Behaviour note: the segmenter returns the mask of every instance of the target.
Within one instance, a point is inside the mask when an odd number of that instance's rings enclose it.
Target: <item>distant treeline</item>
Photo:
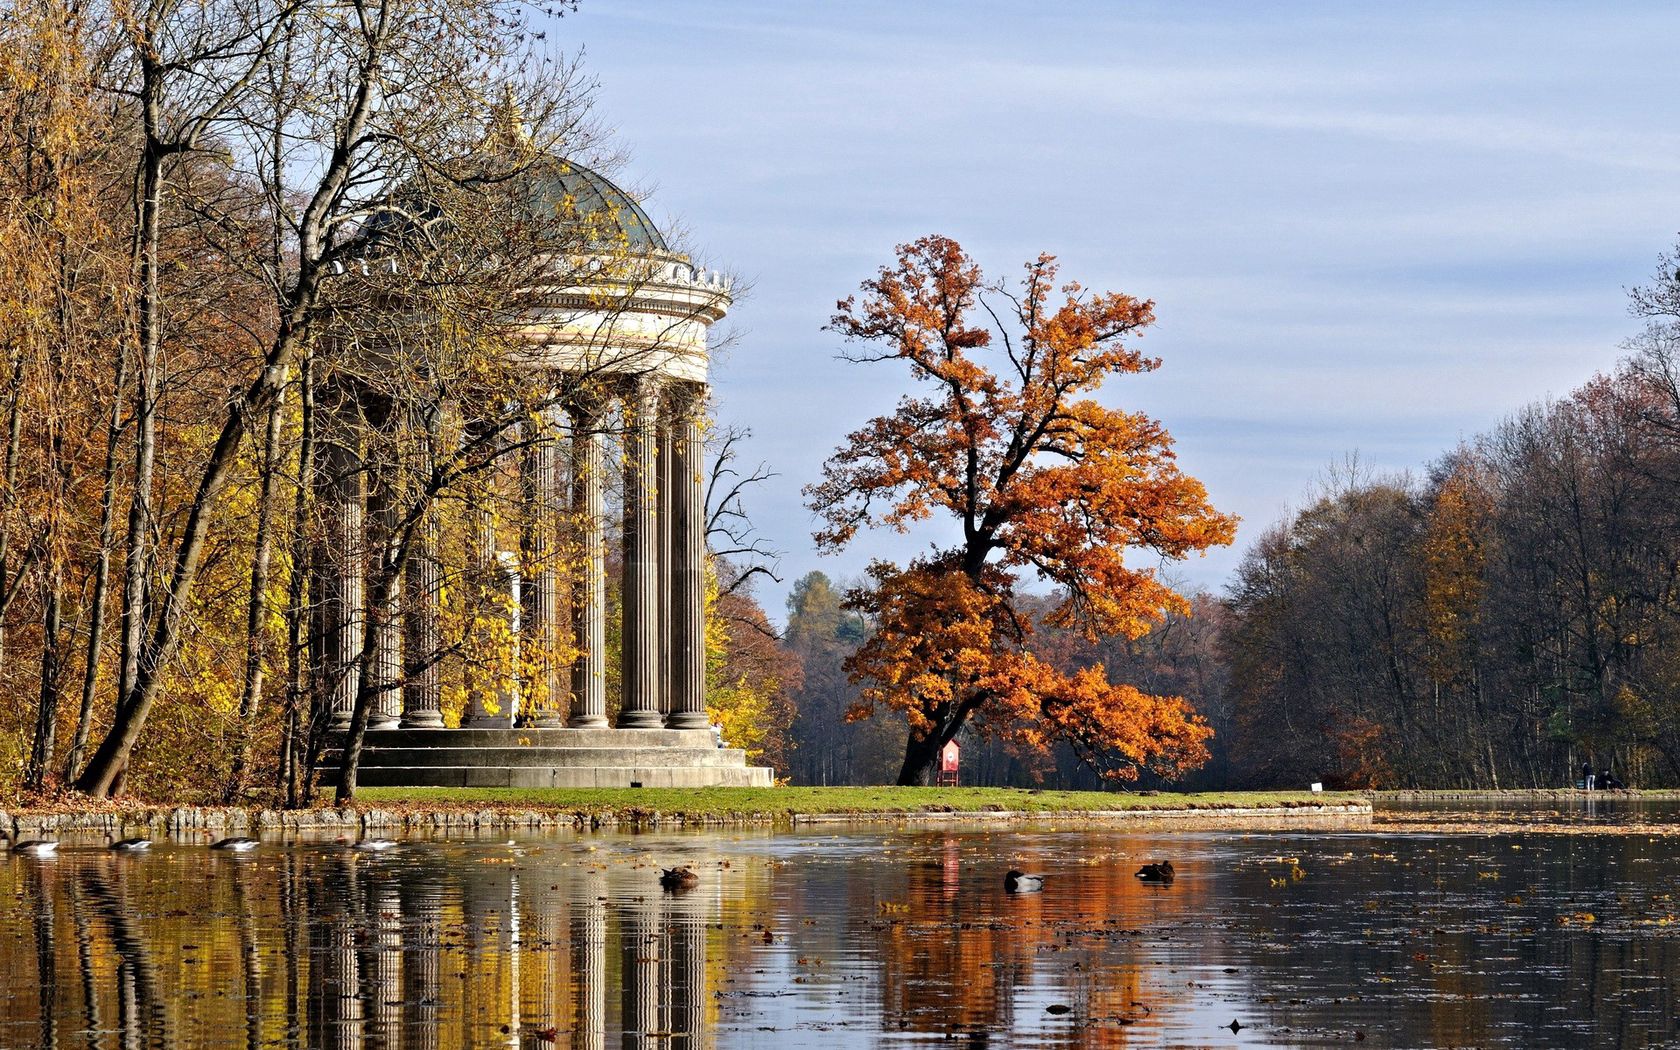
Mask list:
[[[1197,786],[1474,787],[1545,787],[1572,783],[1584,762],[1637,786],[1680,785],[1680,277],[1674,256],[1664,256],[1653,284],[1633,292],[1633,311],[1648,322],[1624,363],[1562,399],[1528,407],[1434,462],[1423,476],[1373,476],[1354,467],[1335,472],[1320,495],[1263,534],[1249,549],[1225,596],[1198,596],[1192,618],[1174,617],[1140,640],[1109,639],[1094,645],[1047,629],[1034,644],[1066,665],[1104,664],[1113,680],[1187,696],[1215,729],[1212,761],[1185,783]],[[868,627],[842,613],[826,579],[807,578],[790,603],[789,642],[806,666],[791,764],[797,783],[867,782],[883,776],[903,732],[841,723],[849,689],[838,667]],[[1097,784],[1069,754],[1021,756],[966,734],[965,783]]]
[[[1341,476],[1312,504],[1268,531],[1248,553],[1231,588],[1221,650],[1230,673],[1234,729],[1225,742],[1235,777],[1246,783],[1298,783],[1312,778],[1352,787],[1553,786],[1572,781],[1583,762],[1640,785],[1680,783],[1680,367],[1674,322],[1680,301],[1673,258],[1665,258],[1655,285],[1634,292],[1634,310],[1650,323],[1625,364],[1560,400],[1529,407],[1435,462],[1424,479]]]

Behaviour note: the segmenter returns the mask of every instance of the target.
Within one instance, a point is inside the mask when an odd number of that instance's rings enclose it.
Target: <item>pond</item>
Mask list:
[[[1368,831],[1126,833],[1046,824],[1017,828],[612,834],[414,841],[378,855],[333,844],[268,844],[245,856],[163,844],[136,856],[67,845],[56,858],[0,857],[0,1047],[857,1047],[944,1044],[1035,1046],[1643,1046],[1675,1039],[1680,955],[1678,813],[1550,805],[1520,821],[1506,808],[1491,832],[1477,830],[1486,813],[1438,808],[1399,810]],[[1002,876],[1011,867],[1045,874],[1041,893],[1006,895]],[[699,884],[681,893],[660,890],[659,868],[690,865]],[[1177,876],[1170,884],[1141,882],[1133,872],[1156,858],[1171,859]]]

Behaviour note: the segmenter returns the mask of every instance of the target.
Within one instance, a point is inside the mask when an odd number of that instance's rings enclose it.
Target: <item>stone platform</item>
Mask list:
[[[717,747],[711,730],[534,728],[368,730],[357,777],[361,786],[560,788],[609,787],[773,787],[774,774],[771,768],[749,766],[744,750]],[[322,768],[332,769],[339,755],[336,745],[323,757]]]

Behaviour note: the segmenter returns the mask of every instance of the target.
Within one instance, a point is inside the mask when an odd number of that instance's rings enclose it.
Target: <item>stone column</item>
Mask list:
[[[604,438],[600,431],[601,411],[594,403],[579,403],[571,408],[573,430],[571,491],[574,515],[580,526],[581,570],[573,596],[574,634],[580,654],[573,666],[574,708],[569,725],[579,728],[607,727],[605,692],[605,625]]]
[[[417,525],[405,570],[402,607],[403,653],[403,688],[401,724],[405,728],[442,728],[440,679],[436,661],[441,647],[438,625],[438,602],[442,576],[438,560],[441,528],[434,508]],[[424,405],[416,408],[410,418],[410,439],[419,448],[415,456],[417,473],[424,476],[434,467],[443,405]]]
[[[520,584],[517,555],[500,550],[493,502],[497,496],[493,479],[487,481],[490,490],[482,494],[474,515],[471,558],[479,591],[479,600],[489,605],[488,614],[508,617],[509,637],[514,649],[509,655],[516,669],[520,605]],[[464,728],[511,728],[518,712],[519,689],[516,675],[508,675],[512,688],[480,683],[469,691],[467,709],[461,721]]]
[[[437,604],[442,572],[438,563],[439,527],[434,511],[420,523],[406,569],[404,613],[404,694],[402,726],[406,728],[442,728],[440,679],[436,659],[440,646]]]
[[[390,591],[378,609],[371,606],[374,588],[370,588],[366,629],[375,632],[371,685],[374,690],[373,703],[369,713],[368,729],[396,728],[400,716],[403,675],[402,641],[403,625],[401,615],[403,578],[390,580]],[[385,548],[397,526],[401,511],[390,468],[369,471],[367,488],[368,516],[373,526],[369,554],[365,562],[368,572],[379,574]]]
[[[673,500],[678,481],[676,446],[680,438],[680,416],[682,397],[678,383],[666,383],[661,402],[658,462],[659,476],[656,522],[659,540],[658,555],[658,578],[662,584],[658,589],[658,660],[657,682],[658,708],[663,720],[669,722],[674,695],[672,683],[675,666],[673,647],[674,592],[670,584],[673,562]]]
[[[619,728],[659,728],[664,724],[658,709],[658,611],[659,607],[657,493],[658,488],[657,383],[651,374],[632,379],[625,400],[622,609],[623,613],[621,671],[623,703],[618,722]]]
[[[705,705],[705,611],[706,565],[705,519],[703,482],[704,454],[702,435],[703,388],[696,384],[686,384],[672,425],[678,436],[674,443],[670,506],[672,521],[672,562],[667,576],[672,608],[671,647],[672,655],[670,729],[706,729],[709,723]]]
[[[531,703],[530,724],[541,727],[559,726],[563,720],[563,703],[569,696],[556,655],[560,644],[560,597],[555,538],[557,512],[562,484],[560,448],[554,435],[559,426],[558,411],[544,412],[541,431],[527,448],[521,463],[522,515],[521,549],[522,569],[522,639],[532,676],[527,692]]]
[[[354,706],[357,684],[357,661],[362,645],[364,526],[364,491],[358,437],[359,412],[352,393],[331,386],[321,392],[319,403],[322,417],[318,464],[314,482],[323,531],[317,559],[315,586],[317,617],[315,636],[315,671],[320,696],[331,712],[331,728],[336,731],[348,730]]]

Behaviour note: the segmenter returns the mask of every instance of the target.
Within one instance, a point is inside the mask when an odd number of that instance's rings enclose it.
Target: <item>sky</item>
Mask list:
[[[1161,370],[1105,385],[1103,401],[1160,418],[1176,438],[1181,467],[1205,483],[1215,505],[1244,519],[1236,544],[1172,568],[1189,585],[1221,590],[1249,544],[1351,453],[1369,470],[1422,470],[1438,455],[1533,401],[1563,394],[1616,363],[1638,325],[1626,312],[1626,289],[1646,280],[1680,225],[1680,66],[1672,58],[1680,7],[1655,4],[1294,3],[686,2],[586,0],[549,33],[598,80],[597,112],[628,159],[616,173],[699,258],[751,286],[722,327],[730,338],[711,366],[719,421],[752,430],[743,457],[778,474],[748,495],[760,534],[781,552],[781,584],[761,584],[758,597],[779,621],[790,582],[811,570],[852,578],[875,556],[903,560],[951,532],[863,534],[843,555],[818,557],[801,492],[844,436],[909,389],[900,366],[847,364],[825,324],[836,303],[892,258],[894,246],[932,232],[956,238],[992,277],[1011,277],[1042,250],[1061,257],[1064,278],[1156,300],[1159,322],[1140,345],[1165,361]]]

